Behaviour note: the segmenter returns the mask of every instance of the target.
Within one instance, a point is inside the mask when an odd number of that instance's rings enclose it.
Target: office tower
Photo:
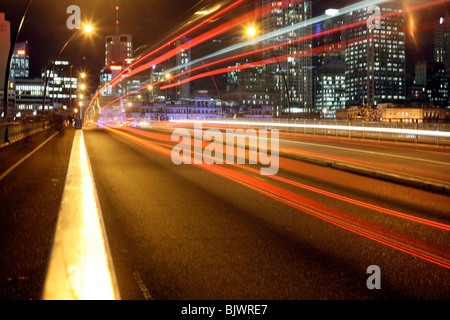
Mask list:
[[[316,109],[323,118],[335,118],[336,110],[345,109],[346,105],[345,88],[345,48],[344,44],[345,34],[342,28],[344,25],[344,17],[341,15],[337,15],[338,10],[334,9],[328,9],[324,12],[329,17],[315,25],[315,36],[313,46],[318,50],[313,58],[317,69],[315,92],[316,94]]]
[[[405,99],[406,86],[405,79],[405,24],[400,5],[390,2],[379,6],[373,6],[366,9],[362,9],[346,14],[345,19],[345,25],[358,24],[346,30],[345,35],[348,45],[345,52],[346,76],[346,92],[347,106],[354,106],[368,103],[373,107],[382,102],[402,103]],[[379,19],[375,18],[379,14]]]
[[[336,110],[345,109],[346,107],[345,84],[345,67],[343,59],[336,59],[332,60],[327,60],[326,64],[319,65],[317,72],[316,108],[322,118],[335,118]]]
[[[119,34],[115,35],[109,35],[105,37],[105,66],[118,65],[127,66],[130,62],[133,57],[132,36],[128,34]]]
[[[191,48],[185,49],[187,50],[182,49],[181,53],[176,56],[176,67],[182,67],[177,70],[178,75],[184,73],[182,76],[178,77],[178,81],[182,81],[190,77],[190,72],[186,72],[189,70],[189,67],[184,66],[189,63],[191,59]],[[180,96],[177,98],[188,98],[190,95],[190,82],[187,82],[180,85],[179,88]],[[189,41],[189,38],[184,37],[176,41],[176,45],[177,47]]]
[[[311,35],[312,29],[311,25],[292,30],[287,33],[277,35],[268,40],[263,44],[267,47],[274,46],[273,50],[266,50],[263,55],[263,59],[269,59],[277,57],[287,57],[278,63],[274,63],[267,66],[267,87],[272,88],[276,92],[280,92],[281,98],[282,110],[278,110],[276,115],[280,116],[284,113],[308,113],[312,111],[314,107],[314,101],[313,86],[314,82],[312,65],[313,66],[312,56],[308,54],[301,55],[307,50],[312,49],[312,41],[310,37],[304,38]],[[311,18],[311,1],[287,0],[276,1],[262,0],[262,6],[271,5],[269,12],[262,20],[262,33],[266,34],[277,31],[287,27],[291,27],[304,21]]]
[[[47,88],[48,97],[54,108],[60,108],[65,109],[74,107],[74,102],[77,98],[78,82],[78,78],[74,75],[78,74],[73,70],[73,66],[67,60],[58,60],[54,61],[50,61],[48,66],[44,72],[43,77],[48,76],[49,80]]]
[[[16,78],[14,83],[15,85],[15,104],[16,109],[21,111],[28,110],[32,111],[41,109],[43,100],[44,88],[44,82],[42,78]],[[47,102],[45,106],[48,106]]]
[[[133,56],[132,35],[120,33],[119,24],[119,7],[115,6],[116,18],[116,31],[114,35],[107,35],[105,38],[105,65],[100,72],[100,86],[103,87],[109,83],[112,79],[116,78],[125,67],[131,63]],[[118,96],[123,94],[127,91],[126,84],[120,83],[113,88],[107,88],[100,94],[103,96]]]
[[[107,67],[113,65],[120,65],[125,66],[131,63],[131,60],[133,57],[132,36],[128,34],[120,34],[119,21],[119,6],[115,6],[116,18],[116,30],[115,35],[109,35],[105,37],[105,66]]]
[[[438,24],[434,27],[433,32],[433,59],[435,62],[442,63],[449,65],[450,63],[450,18],[447,14],[447,16],[439,18]]]
[[[16,43],[13,54],[12,59],[11,66],[10,79],[21,78],[29,78],[29,58],[30,60],[29,53],[28,42],[22,42],[20,43]]]
[[[435,106],[448,106],[448,80],[446,76],[446,72],[444,64],[439,62],[431,61],[423,61],[417,63],[415,67],[415,85],[424,88],[424,92],[425,96],[427,102],[431,102]]]
[[[447,106],[450,106],[450,84],[449,86],[450,78],[450,17],[448,13],[446,16],[440,17],[437,25],[433,30],[433,57],[435,62],[442,63],[445,67],[447,71],[446,76],[447,84],[449,88],[447,95],[449,98],[447,102]]]

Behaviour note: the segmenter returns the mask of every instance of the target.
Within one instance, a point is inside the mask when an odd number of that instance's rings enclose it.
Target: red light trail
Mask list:
[[[317,54],[326,51],[330,51],[347,47],[351,43],[363,40],[363,38],[349,40],[303,51],[293,55],[287,55],[268,59],[261,61],[209,71],[208,67],[217,64],[249,55],[273,49],[277,47],[321,36],[325,34],[332,33],[365,24],[369,20],[363,20],[358,22],[313,34],[287,42],[272,46],[240,54],[205,64],[173,76],[172,79],[176,78],[203,68],[207,68],[208,72],[204,73],[170,84],[160,87],[160,90],[171,88],[192,81],[206,77],[212,77],[219,74],[246,69],[253,68],[259,66],[281,62],[290,58],[295,58],[307,55]],[[450,0],[439,0],[404,9],[402,12],[392,12],[382,15],[381,19],[426,8],[432,6],[447,2]],[[153,66],[158,59],[165,61],[165,58],[160,57],[145,65],[137,69],[132,70],[127,77],[143,71]],[[266,6],[261,9],[262,14],[268,14],[269,7]],[[178,48],[172,50],[170,56],[175,52],[181,52]],[[395,33],[391,33],[389,37],[393,37],[399,34]],[[245,20],[249,17],[245,15],[240,18]],[[163,82],[161,81],[150,84],[155,85]],[[85,113],[86,114],[92,104],[90,104]],[[117,82],[110,86],[115,86],[120,80]],[[237,21],[231,21],[234,25]],[[259,14],[256,11],[252,14]],[[122,98],[130,94],[119,97]],[[384,38],[388,38],[385,34]],[[381,38],[381,35],[376,36]],[[189,42],[184,44],[186,46]]]
[[[107,88],[111,88],[115,86],[124,79],[146,70],[179,54],[184,50],[194,47],[214,37],[236,28],[247,22],[255,20],[255,16],[259,16],[264,12],[269,13],[272,6],[271,2],[263,7],[245,14],[207,32],[179,46],[143,65],[125,73],[126,70],[139,63],[143,60],[160,51],[188,33],[197,29],[205,23],[213,19],[212,17],[200,24],[192,28],[181,35],[173,39],[164,45],[136,61],[132,65],[128,66],[117,76],[106,85],[96,92],[84,114],[84,121],[85,121],[87,113],[90,109],[95,99]],[[244,1],[240,0],[219,12],[213,17],[222,15]],[[299,2],[303,2],[303,0],[296,0],[295,3]]]
[[[204,169],[240,184],[278,201],[344,229],[408,254],[412,255],[433,263],[450,269],[449,254],[448,250],[425,241],[386,228],[317,202],[290,191],[261,180],[216,164],[197,165],[193,164],[199,168]],[[302,184],[276,176],[271,178],[314,192],[359,206],[418,223],[448,231],[450,226],[373,205]],[[113,133],[121,136],[141,146],[164,155],[171,157],[171,145],[139,138],[133,135],[98,124]],[[130,133],[137,134],[159,140],[160,135],[142,133],[135,129],[126,128]],[[255,174],[254,170],[241,165],[233,165],[251,172]],[[164,138],[160,140],[168,141]],[[191,153],[191,157],[196,155]]]

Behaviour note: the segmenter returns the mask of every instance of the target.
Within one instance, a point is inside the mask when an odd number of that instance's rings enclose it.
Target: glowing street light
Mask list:
[[[254,27],[249,27],[247,30],[247,35],[251,36],[249,37],[254,37],[256,33],[256,31]]]
[[[85,32],[89,33],[92,32],[93,29],[91,25],[86,25],[84,28]]]

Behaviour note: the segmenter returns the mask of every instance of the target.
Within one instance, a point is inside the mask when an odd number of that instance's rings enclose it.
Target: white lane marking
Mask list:
[[[31,152],[25,156],[20,160],[13,165],[0,175],[0,181],[4,178],[11,172],[27,159],[41,148],[56,135],[59,133],[57,132],[55,133],[42,143]]]
[[[77,130],[74,138],[64,190],[47,271],[42,298],[46,300],[108,300],[119,299],[119,293],[116,286],[112,264],[107,253],[107,245],[104,232],[91,171],[89,165],[82,130]]]

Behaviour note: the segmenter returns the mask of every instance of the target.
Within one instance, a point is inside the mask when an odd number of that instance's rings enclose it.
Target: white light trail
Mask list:
[[[308,19],[299,23],[262,35],[257,38],[233,45],[195,60],[188,63],[177,66],[167,71],[172,73],[182,68],[186,68],[201,62],[242,48],[251,45],[277,37],[308,26],[313,25],[330,18],[326,13],[322,15],[314,18]],[[372,5],[377,5],[386,2],[392,2],[389,0],[365,0],[352,5],[350,5],[338,10],[335,17],[368,7]]]
[[[450,138],[450,132],[425,130],[391,128],[371,127],[354,126],[332,125],[324,125],[283,123],[257,122],[233,121],[207,120],[178,120],[174,119],[169,121],[176,123],[191,123],[214,124],[239,125],[269,127],[286,127],[307,128],[343,130],[370,132],[401,134],[423,136],[429,136]]]

